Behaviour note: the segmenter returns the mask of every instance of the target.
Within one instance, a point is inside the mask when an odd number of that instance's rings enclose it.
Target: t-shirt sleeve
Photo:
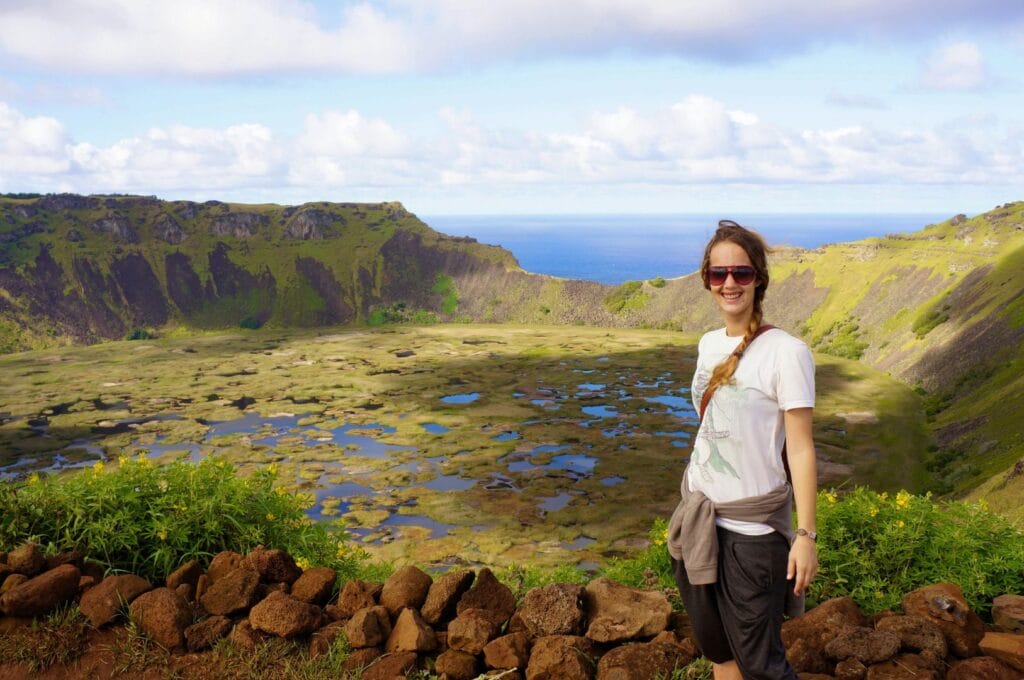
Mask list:
[[[780,349],[778,360],[778,368],[779,372],[777,398],[780,410],[788,410],[797,408],[814,407],[815,403],[815,369],[812,355],[808,347],[803,342],[795,341]]]

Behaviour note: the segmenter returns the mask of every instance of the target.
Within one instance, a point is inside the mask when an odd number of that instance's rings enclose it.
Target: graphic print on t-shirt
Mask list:
[[[693,455],[692,464],[704,480],[709,483],[713,481],[713,473],[727,474],[738,480],[741,476],[722,454],[716,441],[731,438],[742,446],[738,432],[733,432],[732,421],[736,414],[741,412],[745,400],[744,391],[732,385],[722,385],[717,389],[710,402],[704,415],[704,420],[698,432],[698,441],[703,442],[705,446],[695,445]],[[702,372],[697,376],[695,383],[698,387],[701,399],[709,381],[709,374]]]

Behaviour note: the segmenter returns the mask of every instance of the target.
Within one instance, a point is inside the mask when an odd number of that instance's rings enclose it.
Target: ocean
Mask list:
[[[670,278],[696,271],[705,244],[715,230],[719,216],[686,214],[682,215],[446,215],[420,216],[434,230],[453,236],[470,236],[483,243],[501,246],[511,251],[526,271],[617,285],[629,280],[643,280],[659,276]],[[771,214],[726,216],[759,231],[771,245],[790,245],[808,248],[901,232],[911,232],[953,216],[945,214]]]

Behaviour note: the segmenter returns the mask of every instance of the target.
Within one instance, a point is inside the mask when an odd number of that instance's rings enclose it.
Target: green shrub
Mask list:
[[[821,351],[831,355],[854,360],[858,360],[862,357],[864,350],[868,347],[868,343],[859,340],[860,334],[859,325],[850,317],[843,320],[834,322],[825,333],[813,339],[812,344]]]
[[[628,281],[613,289],[603,300],[605,308],[612,313],[618,313],[643,309],[649,299],[649,295],[642,290],[642,281]]]
[[[664,288],[666,284],[666,280],[662,277],[657,277],[647,281],[651,286],[657,288]]]
[[[260,328],[263,324],[260,320],[256,318],[251,316],[247,316],[239,322],[239,327],[244,329],[255,330]]]
[[[934,328],[948,320],[949,316],[945,312],[932,309],[920,315],[912,324],[911,329],[918,338],[923,338]]]
[[[438,274],[431,289],[435,293],[442,295],[441,307],[444,314],[452,314],[458,308],[458,297],[452,277],[444,274]]]
[[[343,578],[352,578],[366,558],[365,550],[349,544],[345,533],[329,524],[312,522],[304,514],[310,499],[274,487],[278,469],[272,464],[243,479],[230,463],[211,456],[196,464],[181,462],[159,467],[147,459],[122,458],[108,471],[101,461],[90,470],[58,477],[33,475],[25,481],[0,486],[0,550],[10,550],[30,540],[39,543],[52,552],[82,547],[90,558],[102,562],[109,570],[134,572],[152,580],[162,580],[183,562],[193,558],[203,560],[223,550],[245,552],[260,544],[287,550],[298,562],[335,568]]]
[[[1003,518],[976,504],[933,502],[929,495],[919,496],[902,491],[891,497],[861,487],[840,498],[830,492],[819,493],[818,518],[820,574],[810,587],[811,597],[818,601],[844,595],[852,597],[868,613],[898,607],[903,594],[925,585],[945,581],[959,584],[972,608],[979,613],[987,612],[994,596],[1024,591],[1024,535]]]
[[[130,341],[139,340],[144,340],[153,339],[154,335],[146,329],[142,328],[134,328],[126,337],[125,339]]]
[[[1004,518],[986,510],[983,505],[958,502],[936,504],[929,495],[912,495],[904,491],[892,496],[860,488],[841,497],[833,492],[819,492],[817,508],[819,574],[809,588],[809,598],[813,603],[840,596],[851,596],[868,614],[898,607],[904,594],[926,585],[946,581],[960,585],[973,610],[983,614],[989,610],[993,598],[1001,594],[1024,592],[1024,535]],[[651,529],[649,547],[632,558],[612,559],[601,574],[628,586],[675,588],[666,546],[667,520],[657,519]]]

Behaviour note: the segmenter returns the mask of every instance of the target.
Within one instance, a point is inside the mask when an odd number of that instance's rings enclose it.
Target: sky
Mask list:
[[[1024,197],[1024,3],[1019,0],[500,0],[383,0],[364,2],[268,0],[0,0],[0,192],[131,193],[178,199],[294,204],[310,201],[402,201],[413,213],[428,214],[789,213],[980,212]]]

